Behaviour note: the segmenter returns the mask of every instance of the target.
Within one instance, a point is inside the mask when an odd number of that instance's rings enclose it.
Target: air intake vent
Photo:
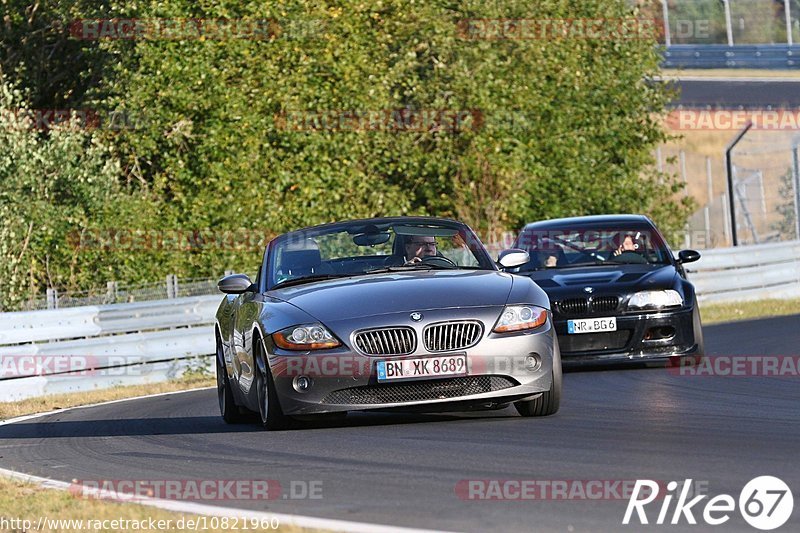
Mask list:
[[[403,327],[396,327],[392,328],[382,328],[360,331],[355,336],[355,343],[358,349],[362,352],[369,355],[391,356],[392,355],[406,355],[415,351],[416,347],[416,336],[413,328]]]
[[[518,382],[503,376],[469,376],[442,380],[427,380],[416,382],[375,385],[338,390],[328,394],[321,402],[325,404],[346,405],[385,404],[455,398],[506,389],[518,385]]]
[[[588,311],[588,301],[584,298],[572,298],[570,299],[565,299],[558,303],[558,309],[561,314],[566,315],[577,315],[586,314]]]
[[[483,328],[481,323],[476,321],[461,321],[457,322],[449,322],[434,324],[427,326],[423,333],[424,345],[427,350],[433,352],[440,352],[464,349],[475,345],[480,339],[482,334]]]
[[[619,301],[619,297],[615,296],[600,296],[591,298],[591,307],[593,312],[598,313],[616,311]]]

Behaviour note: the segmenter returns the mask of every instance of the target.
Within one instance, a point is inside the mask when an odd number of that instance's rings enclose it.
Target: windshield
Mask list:
[[[283,235],[271,243],[268,258],[268,289],[316,280],[395,271],[452,269],[468,269],[496,270],[495,265],[479,240],[467,226],[456,222],[444,221],[417,222],[401,220],[394,222],[372,222],[356,221],[311,228]]]
[[[515,246],[527,250],[530,255],[530,262],[521,267],[520,271],[577,267],[612,264],[657,264],[661,265],[670,263],[670,252],[659,234],[648,227],[621,227],[612,229],[549,229],[545,230],[525,229],[520,235]]]

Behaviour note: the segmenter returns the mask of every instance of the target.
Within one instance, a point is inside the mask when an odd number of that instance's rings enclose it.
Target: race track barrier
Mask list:
[[[706,250],[701,250],[701,260],[686,265],[688,279],[695,285],[699,302],[725,302],[791,298],[800,298],[800,240],[783,242]]]

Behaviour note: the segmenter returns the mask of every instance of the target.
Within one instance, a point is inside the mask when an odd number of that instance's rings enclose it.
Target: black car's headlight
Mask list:
[[[658,309],[674,307],[681,307],[683,304],[683,299],[677,291],[671,290],[647,291],[643,291],[633,294],[628,302],[627,307],[629,310],[650,309]]]
[[[342,344],[334,337],[330,331],[320,323],[292,326],[276,332],[272,336],[274,341],[277,346],[283,349],[290,350],[300,350],[304,351],[333,348]]]
[[[493,329],[494,332],[499,333],[518,331],[537,328],[543,325],[547,320],[548,313],[546,309],[537,306],[529,305],[507,305]]]

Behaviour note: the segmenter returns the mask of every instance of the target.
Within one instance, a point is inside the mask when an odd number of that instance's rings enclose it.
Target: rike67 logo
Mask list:
[[[652,515],[648,517],[645,507],[659,499],[661,506],[654,523],[659,525],[668,524],[676,525],[681,523],[694,525],[698,523],[694,513],[700,514],[704,522],[709,525],[721,525],[727,522],[737,507],[737,503],[732,495],[722,494],[710,498],[703,506],[701,502],[709,496],[702,494],[689,499],[692,480],[687,478],[680,489],[678,482],[672,481],[667,484],[665,494],[660,493],[660,484],[651,480],[637,480],[629,500],[622,523],[626,525],[630,524],[635,512],[639,523],[645,525],[651,523]],[[741,491],[738,498],[738,509],[745,521],[751,526],[760,530],[772,530],[784,525],[791,515],[793,508],[793,495],[787,484],[780,479],[772,476],[759,476],[749,481]],[[677,500],[673,509],[670,509],[676,496]]]

